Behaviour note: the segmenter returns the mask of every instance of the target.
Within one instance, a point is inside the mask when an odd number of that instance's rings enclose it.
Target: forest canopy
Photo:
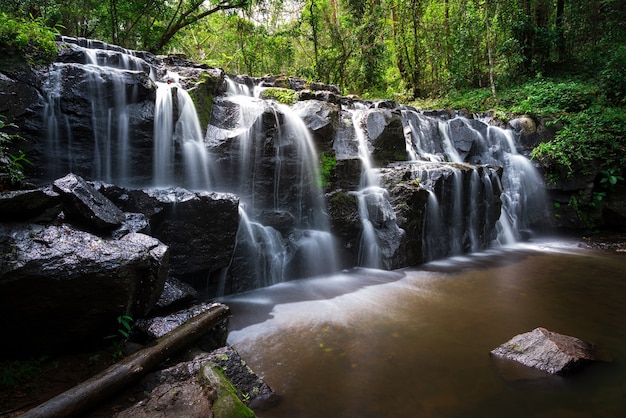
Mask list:
[[[37,19],[63,35],[98,39],[128,48],[146,50],[156,53],[183,52],[192,60],[223,68],[228,72],[255,75],[284,73],[339,85],[345,93],[365,93],[407,98],[435,96],[451,89],[490,87],[495,96],[495,86],[508,86],[538,75],[573,73],[585,77],[598,76],[610,61],[624,66],[626,0],[227,0],[2,0],[0,11],[19,19]],[[624,98],[623,91],[616,93],[618,102]]]

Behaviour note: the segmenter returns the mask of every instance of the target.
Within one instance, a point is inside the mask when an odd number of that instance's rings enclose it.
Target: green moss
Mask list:
[[[298,97],[297,93],[293,90],[285,88],[274,87],[270,87],[262,91],[261,98],[267,100],[272,99],[282,104],[291,105],[298,101]]]
[[[200,124],[200,125],[204,130],[209,123],[216,89],[219,78],[207,71],[202,73],[201,73],[195,86],[191,89],[188,92],[194,103]]]
[[[242,402],[237,393],[237,390],[229,380],[225,376],[220,366],[212,362],[208,362],[202,365],[200,373],[200,377],[204,384],[213,388],[216,392],[216,398],[213,404],[213,416],[216,418],[252,418],[256,417],[253,411]]]
[[[319,182],[320,186],[326,189],[331,186],[331,181],[335,173],[337,162],[335,156],[331,155],[327,155],[324,153],[320,153],[320,177]]]

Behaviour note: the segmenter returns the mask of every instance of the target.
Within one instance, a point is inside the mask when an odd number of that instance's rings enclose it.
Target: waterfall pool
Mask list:
[[[262,418],[287,417],[568,417],[618,417],[626,408],[626,254],[583,249],[576,242],[547,241],[533,244],[520,244],[430,263],[418,268],[389,271],[359,268],[330,276],[287,282],[223,299],[232,309],[229,342],[282,399],[278,406],[256,414]],[[593,364],[579,372],[565,377],[507,369],[490,357],[489,351],[516,335],[540,326],[585,340],[608,350],[614,362]]]

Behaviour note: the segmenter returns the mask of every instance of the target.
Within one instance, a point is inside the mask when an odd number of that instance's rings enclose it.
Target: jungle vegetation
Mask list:
[[[248,75],[283,74],[339,86],[343,94],[357,94],[369,99],[386,98],[424,108],[463,108],[473,112],[491,111],[500,115],[524,113],[540,117],[549,116],[563,127],[555,139],[535,150],[534,158],[551,167],[552,175],[569,175],[588,166],[590,161],[601,161],[601,169],[623,171],[626,161],[626,126],[623,107],[626,101],[626,0],[170,0],[3,0],[0,4],[0,43],[5,51],[22,51],[35,58],[48,57],[51,32],[68,36],[92,38],[129,48],[159,53],[184,53],[189,59],[224,69],[227,73]]]

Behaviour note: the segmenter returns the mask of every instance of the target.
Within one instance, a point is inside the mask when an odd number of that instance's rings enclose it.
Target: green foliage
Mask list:
[[[614,50],[600,74],[600,84],[602,92],[609,102],[615,105],[626,105],[626,45],[621,45]]]
[[[561,81],[539,78],[535,80],[525,84],[520,88],[517,97],[517,104],[511,107],[511,111],[515,113],[540,114],[559,114],[565,112],[577,112],[587,109],[595,103],[598,94],[598,90],[596,86],[588,83],[574,80]],[[515,96],[511,98],[515,101]]]
[[[580,172],[584,174],[592,174],[599,167],[609,173],[615,167],[626,167],[626,116],[622,108],[611,108],[601,107],[596,105],[581,112],[561,115],[559,119],[563,126],[552,141],[542,143],[532,151],[532,158],[537,160],[553,174],[562,177],[569,177],[575,172]]]
[[[112,344],[113,354],[113,361],[116,361],[123,357],[123,353],[122,346],[125,341],[129,338],[132,327],[133,318],[127,315],[119,315],[116,319],[118,326],[117,334],[113,334],[106,337],[105,336],[105,340],[110,340]]]
[[[9,148],[15,139],[23,139],[16,135],[11,135],[2,130],[8,127],[17,127],[12,124],[6,125],[4,122],[4,117],[0,114],[0,190],[18,188],[21,184],[24,178],[24,165],[31,165],[31,163],[26,157],[22,150],[18,150],[16,154],[12,153]]]
[[[262,91],[261,96],[264,99],[272,99],[282,104],[291,105],[298,101],[298,94],[294,90],[285,88],[275,87],[270,87]]]
[[[29,20],[18,18],[11,18],[5,13],[0,13],[0,47],[7,56],[19,56],[24,57],[30,64],[39,64],[51,62],[55,58],[57,51],[55,41],[55,35],[53,31],[45,25],[41,19]]]
[[[624,177],[619,174],[619,168],[613,167],[602,171],[601,172],[602,177],[600,181],[600,184],[606,187],[612,188],[620,181],[624,181]]]
[[[330,187],[332,178],[334,174],[336,168],[337,162],[335,157],[331,155],[329,156],[322,152],[320,155],[320,186],[326,189]]]

